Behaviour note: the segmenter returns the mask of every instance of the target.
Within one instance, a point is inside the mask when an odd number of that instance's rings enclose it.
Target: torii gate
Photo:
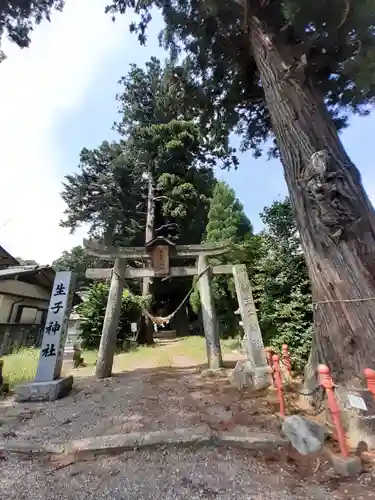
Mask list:
[[[121,301],[124,285],[124,280],[160,277],[169,277],[200,276],[199,285],[204,330],[206,343],[208,366],[215,369],[223,365],[220,344],[219,327],[216,315],[211,285],[212,275],[233,274],[245,335],[248,354],[254,368],[263,370],[267,365],[262,338],[256,312],[246,266],[242,264],[236,265],[227,265],[209,266],[208,257],[226,254],[231,247],[226,243],[205,243],[197,245],[175,245],[164,237],[157,237],[143,247],[110,247],[91,240],[84,241],[88,255],[105,260],[114,260],[114,267],[107,269],[88,269],[85,276],[90,279],[110,279],[111,283],[103,327],[96,368],[96,377],[103,378],[111,376],[113,360],[115,350],[117,329],[121,310]],[[170,259],[196,259],[196,266],[169,267]],[[153,267],[141,268],[134,268],[127,265],[128,260],[151,261]]]

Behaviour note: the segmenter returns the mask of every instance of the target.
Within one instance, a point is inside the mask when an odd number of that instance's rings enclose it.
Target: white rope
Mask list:
[[[190,296],[199,280],[208,270],[211,266],[207,266],[204,270],[199,273],[195,279],[191,288],[187,294],[181,302],[177,307],[171,314],[166,317],[156,317],[150,314],[146,308],[141,306],[142,312],[146,316],[152,321],[154,325],[160,326],[164,326],[168,324],[186,302]],[[113,272],[121,279],[125,281],[126,280],[122,277],[113,269]],[[133,297],[135,297],[129,288],[128,290],[129,294]]]

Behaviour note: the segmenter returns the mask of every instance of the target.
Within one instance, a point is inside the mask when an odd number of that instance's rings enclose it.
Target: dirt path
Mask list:
[[[59,401],[42,403],[16,404],[12,398],[0,403],[0,420],[3,424],[0,428],[0,432],[5,440],[24,440],[39,443],[53,443],[75,439],[140,431],[149,431],[189,427],[205,422],[215,428],[227,427],[235,425],[247,425],[254,429],[278,430],[279,424],[270,406],[265,400],[259,399],[255,405],[254,400],[240,399],[237,392],[230,384],[228,378],[208,379],[201,377],[202,366],[192,359],[182,354],[176,342],[162,342],[159,348],[155,348],[155,356],[146,358],[137,369],[115,374],[111,379],[97,380],[93,376],[85,377],[76,376],[73,390],[69,396]]]
[[[74,388],[69,396],[57,402],[18,404],[11,398],[0,402],[0,434],[4,440],[26,440],[41,444],[47,442],[51,443],[94,436],[124,433],[145,430],[172,429],[178,427],[188,427],[198,423],[205,419],[206,408],[210,407],[207,419],[216,420],[210,415],[217,413],[216,421],[233,415],[233,410],[224,410],[232,400],[235,405],[237,398],[236,392],[232,390],[232,397],[220,403],[220,392],[229,388],[228,380],[208,381],[200,377],[201,366],[194,360],[182,354],[176,342],[165,341],[155,348],[153,356],[147,355],[144,360],[137,360],[138,369],[115,374],[111,379],[97,380],[92,375],[86,376],[88,369],[76,370]]]

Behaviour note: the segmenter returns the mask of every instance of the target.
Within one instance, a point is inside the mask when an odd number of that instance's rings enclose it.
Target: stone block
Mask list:
[[[260,368],[255,368],[250,361],[244,360],[246,361],[238,361],[230,377],[230,381],[232,385],[238,389],[242,389],[247,388],[257,391],[267,388],[270,384],[269,370],[267,366]]]
[[[125,434],[101,436],[82,439],[69,442],[64,446],[65,454],[73,454],[77,456],[88,454],[113,453],[121,453],[127,450],[163,446],[171,446],[201,444],[199,445],[211,444],[212,440],[210,428],[206,424],[191,428],[179,428],[172,430],[167,430],[148,432],[136,432]]]
[[[214,377],[218,378],[222,378],[227,377],[228,374],[226,369],[225,368],[221,368],[215,369],[208,368],[203,370],[200,375],[204,378],[214,378]]]
[[[338,474],[343,477],[354,477],[361,473],[362,469],[362,465],[360,457],[356,456],[353,456],[346,458],[341,455],[330,452],[327,452],[328,455],[333,467],[334,471]]]
[[[291,444],[300,454],[305,455],[317,452],[322,450],[324,445],[326,430],[324,425],[306,419],[298,415],[293,415],[285,418],[282,425],[282,431]]]
[[[259,391],[268,388],[271,384],[271,380],[270,375],[271,371],[269,367],[267,366],[260,368],[256,368],[254,369],[253,378],[253,388],[255,391]]]
[[[287,446],[288,441],[284,439],[278,434],[268,432],[266,433],[251,431],[247,428],[243,426],[236,426],[230,431],[215,432],[215,442],[220,445],[237,447],[247,449],[252,451],[269,450],[275,451],[278,448]]]
[[[155,335],[155,339],[173,339],[177,338],[177,331],[175,330],[159,330]]]
[[[73,384],[73,377],[71,376],[66,377],[51,381],[41,382],[30,382],[26,384],[15,387],[15,400],[18,402],[29,402],[52,401],[59,399],[68,395],[72,388]]]

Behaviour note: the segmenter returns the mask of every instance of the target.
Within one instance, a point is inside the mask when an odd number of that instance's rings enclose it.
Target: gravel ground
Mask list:
[[[0,496],[2,500],[82,500],[184,500],[234,500],[238,499],[287,500],[352,500],[362,500],[375,497],[374,493],[363,487],[350,493],[345,486],[333,489],[326,488],[312,478],[302,479],[295,474],[293,469],[281,468],[278,463],[266,464],[262,459],[250,456],[240,450],[171,448],[152,451],[132,452],[116,457],[101,457],[91,462],[51,464],[21,461],[9,458],[1,463]]]
[[[277,432],[279,428],[278,420],[269,404],[264,398],[240,397],[238,391],[233,388],[226,378],[205,379],[201,377],[199,369],[175,366],[167,368],[151,368],[119,374],[112,378],[102,381],[87,377],[75,380],[75,388],[69,396],[56,402],[19,404],[10,399],[0,402],[0,439],[30,441],[37,444],[63,442],[74,439],[142,431],[170,430],[176,428],[190,427],[204,422],[215,428],[237,425],[247,425],[253,430]]]
[[[134,451],[115,457],[100,457],[91,461],[71,463],[67,457],[54,464],[37,461],[20,460],[13,456],[0,455],[0,500],[7,500],[152,500],[212,500],[250,499],[279,500],[366,500],[375,498],[375,479],[371,469],[357,481],[345,482],[335,476],[321,457],[307,457],[285,455],[251,456],[242,450],[201,448],[197,449],[167,448],[151,451]],[[76,378],[74,391],[67,397],[57,402],[20,405],[9,399],[0,402],[0,440],[26,440],[41,444],[112,434],[190,427],[195,424],[207,423],[214,429],[229,430],[240,424],[254,430],[277,432],[280,426],[272,405],[266,398],[244,393],[240,395],[229,383],[227,378],[202,379],[199,367],[194,368],[192,361],[180,356],[173,360],[173,366],[165,368],[151,366],[120,374],[100,382],[92,377]]]

